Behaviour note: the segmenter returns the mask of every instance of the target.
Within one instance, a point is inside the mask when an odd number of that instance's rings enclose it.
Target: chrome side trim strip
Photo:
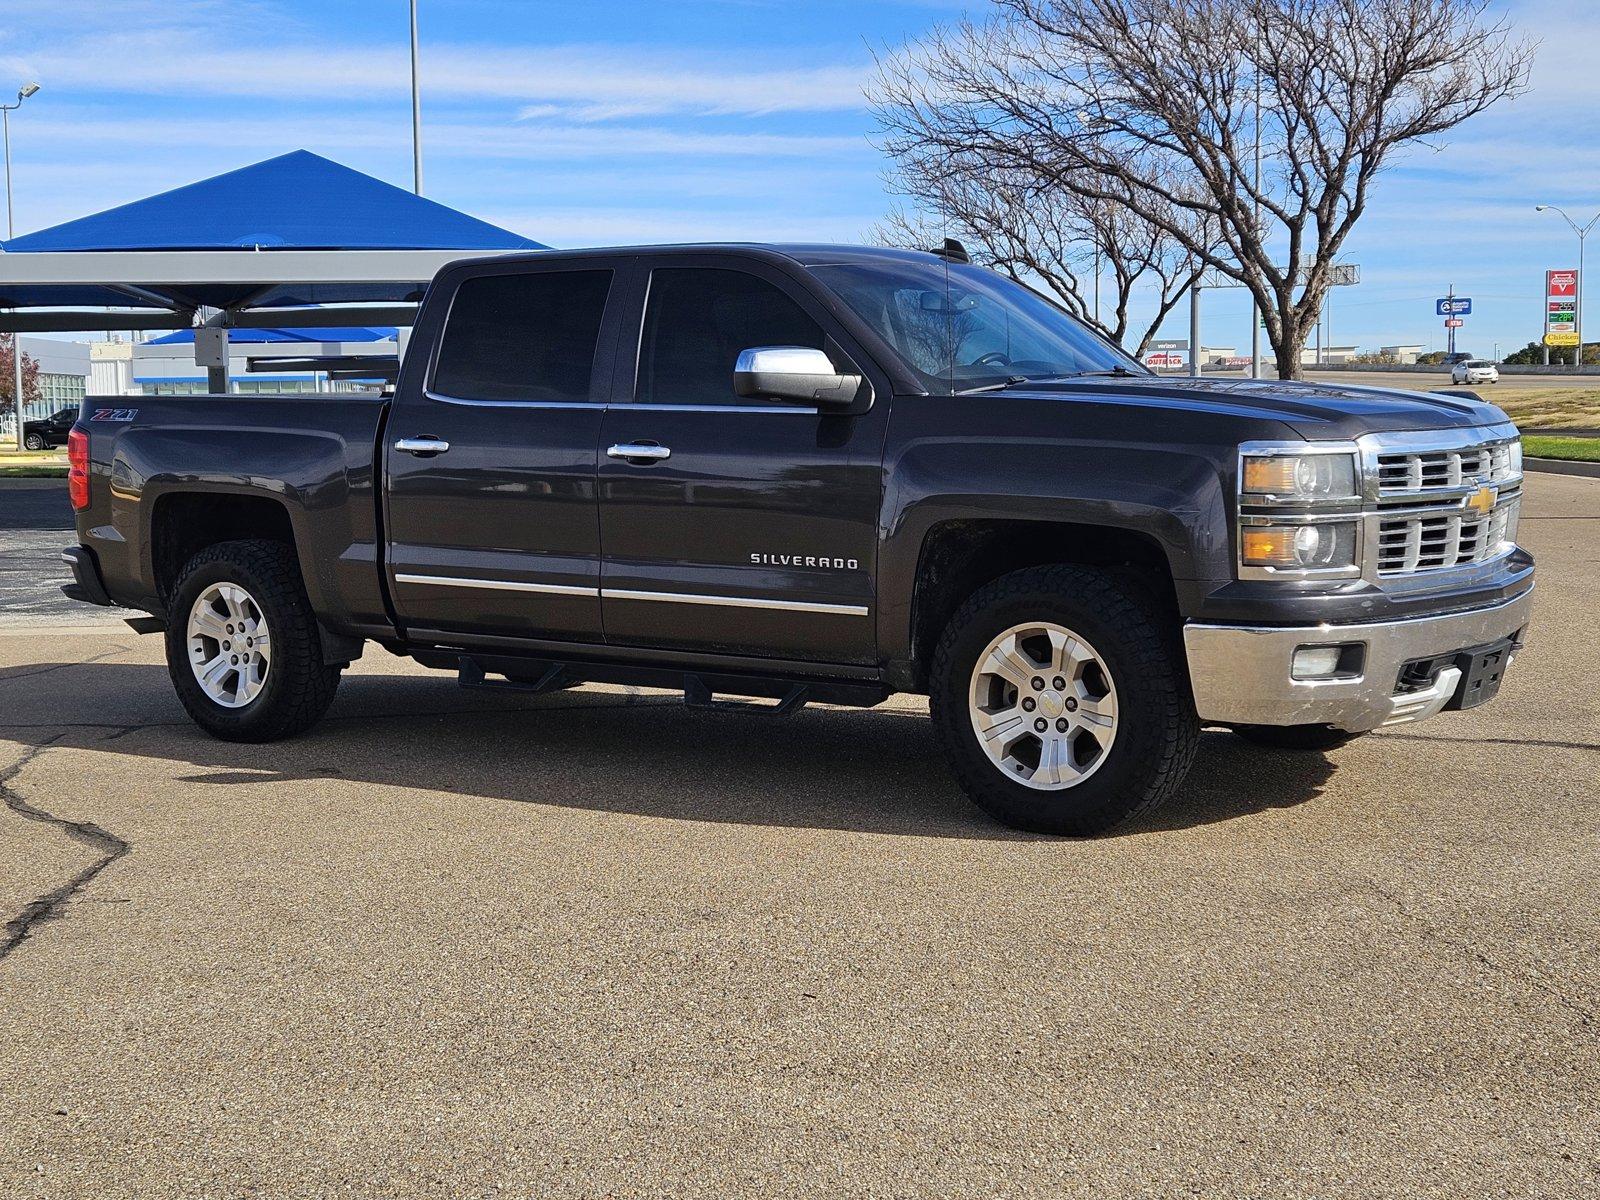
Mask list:
[[[427,574],[397,573],[395,577],[397,582],[452,587],[594,597],[601,594],[598,588],[582,586],[535,583],[516,581],[440,576]]]
[[[404,573],[396,573],[395,580],[400,583],[606,598],[733,607],[854,616],[868,616],[869,606],[820,603],[757,598],[590,587]]]
[[[699,594],[661,592],[641,590],[605,588],[601,590],[604,598],[764,609],[825,614],[864,616],[869,614],[869,606],[835,604]]]

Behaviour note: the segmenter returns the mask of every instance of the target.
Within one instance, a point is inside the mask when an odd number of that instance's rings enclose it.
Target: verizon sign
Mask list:
[[[1546,272],[1545,344],[1552,346],[1576,346],[1578,341],[1577,320],[1577,297],[1579,276],[1577,270],[1551,270]]]

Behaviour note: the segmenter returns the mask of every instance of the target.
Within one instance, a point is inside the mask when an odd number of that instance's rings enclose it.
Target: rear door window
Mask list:
[[[474,277],[462,283],[454,297],[443,334],[431,390],[448,398],[485,401],[589,402],[596,350],[612,276],[611,270],[584,271],[550,271]]]

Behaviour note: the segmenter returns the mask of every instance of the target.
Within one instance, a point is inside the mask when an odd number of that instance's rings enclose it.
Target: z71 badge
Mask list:
[[[139,410],[135,408],[101,408],[93,411],[89,419],[95,422],[130,422],[135,419]]]

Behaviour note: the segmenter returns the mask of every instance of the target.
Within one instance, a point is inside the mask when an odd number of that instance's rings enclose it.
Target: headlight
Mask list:
[[[1296,502],[1358,500],[1356,456],[1345,453],[1307,453],[1284,455],[1245,455],[1242,460],[1241,492],[1246,496],[1257,496],[1275,501]]]
[[[1509,444],[1509,468],[1512,476],[1521,476],[1523,472],[1523,446],[1522,441],[1520,436]]]
[[[1356,565],[1357,527],[1354,522],[1320,522],[1294,525],[1246,525],[1241,529],[1240,555],[1243,566],[1293,572],[1348,569]]]

